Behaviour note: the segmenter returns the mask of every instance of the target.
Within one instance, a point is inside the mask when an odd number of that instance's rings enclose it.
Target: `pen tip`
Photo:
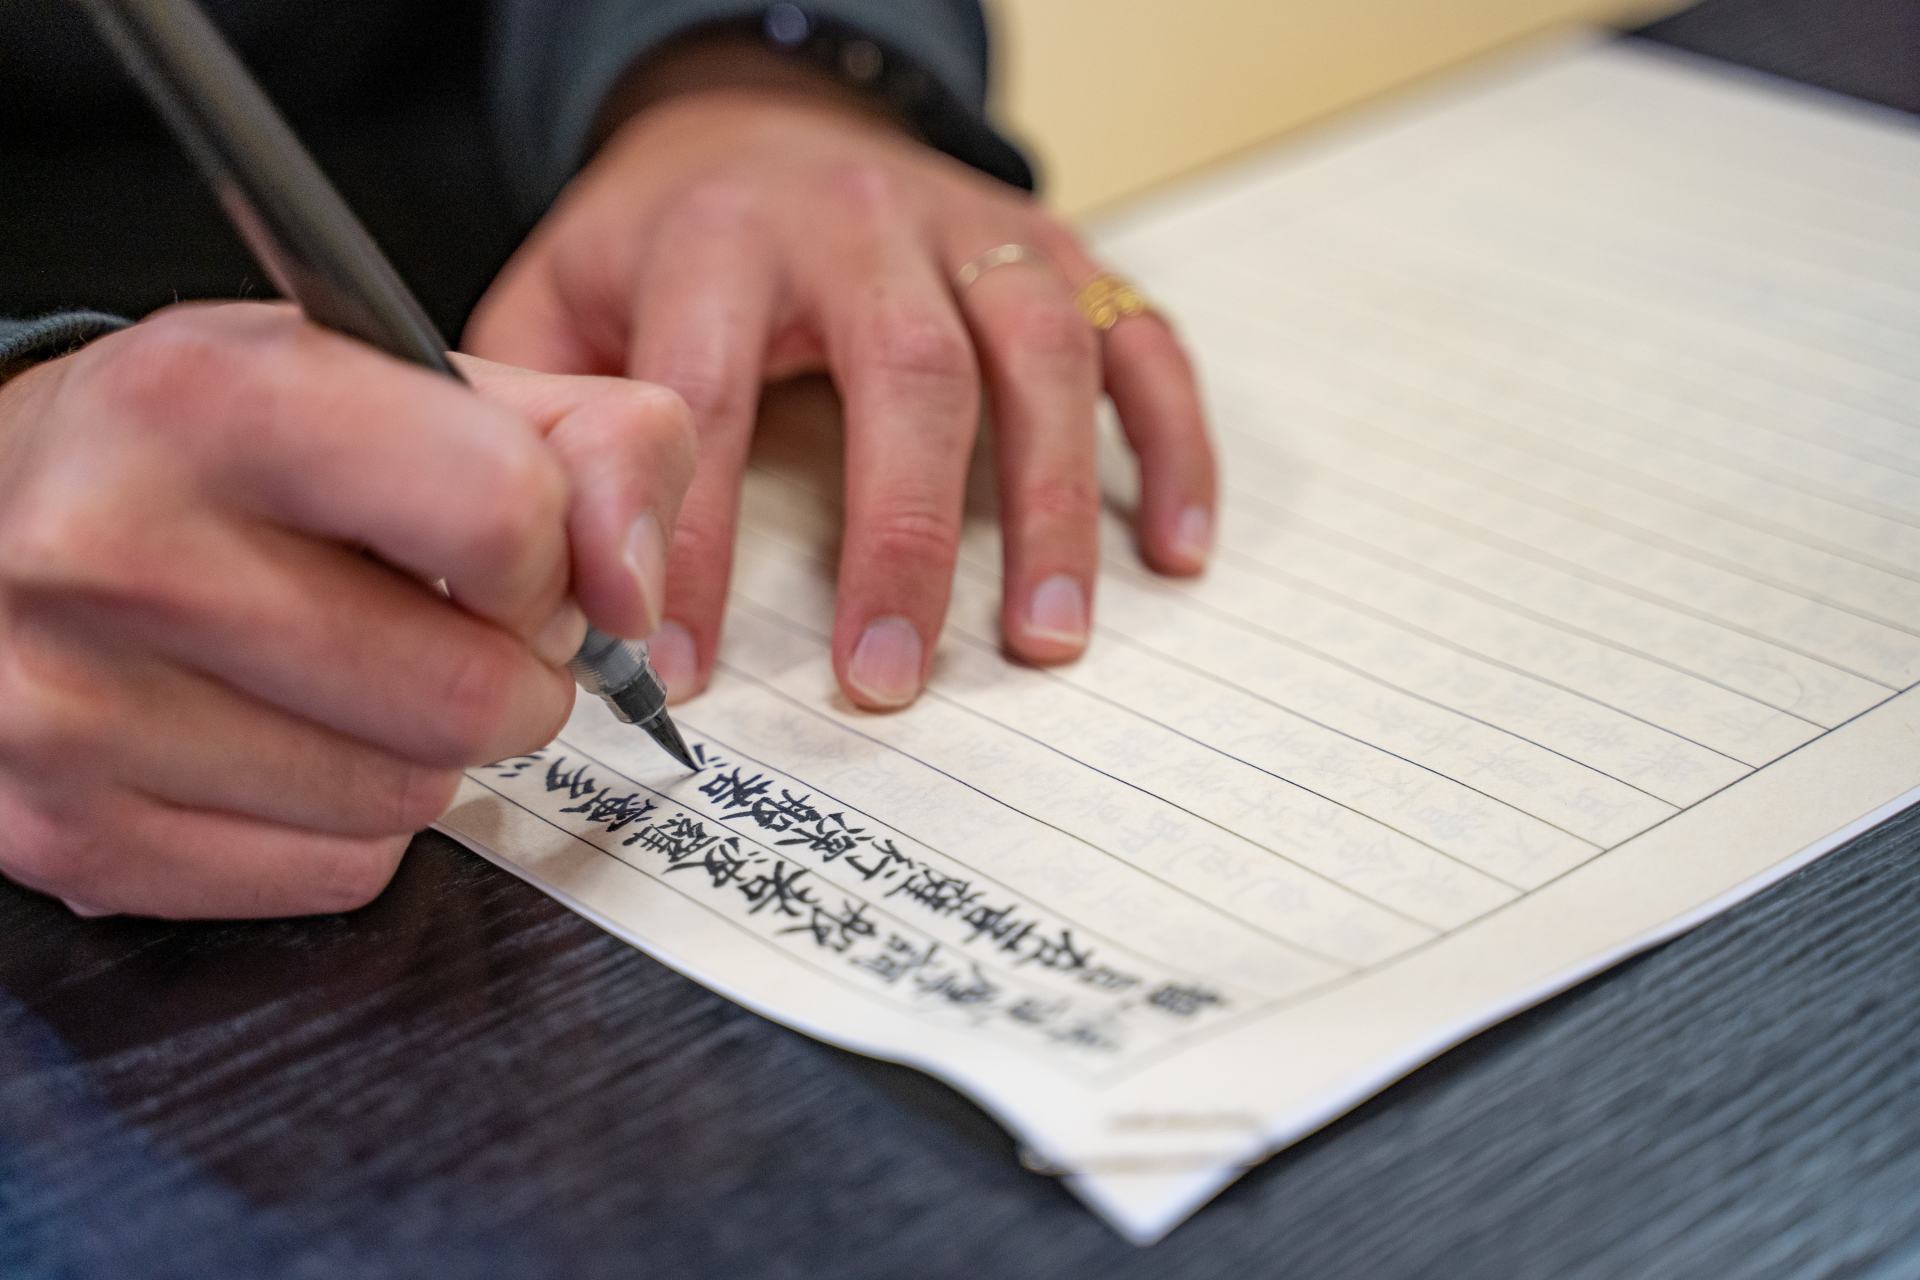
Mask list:
[[[664,708],[655,715],[643,723],[642,727],[666,752],[690,771],[697,770],[697,764],[682,736]]]

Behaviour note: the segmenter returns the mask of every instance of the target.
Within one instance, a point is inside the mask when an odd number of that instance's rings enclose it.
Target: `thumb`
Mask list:
[[[692,415],[678,395],[662,386],[616,377],[567,376],[533,372],[459,355],[456,361],[481,394],[519,413],[537,429],[560,458],[571,484],[567,521],[574,597],[592,623],[616,637],[643,638],[658,628],[663,603],[666,556],[674,524],[695,464]]]

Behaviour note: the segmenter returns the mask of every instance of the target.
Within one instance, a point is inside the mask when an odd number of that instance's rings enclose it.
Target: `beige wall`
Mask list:
[[[1034,149],[1047,169],[1049,194],[1057,207],[1078,215],[1485,50],[1560,24],[1640,20],[1679,6],[1657,0],[989,0],[999,44],[1000,110]]]

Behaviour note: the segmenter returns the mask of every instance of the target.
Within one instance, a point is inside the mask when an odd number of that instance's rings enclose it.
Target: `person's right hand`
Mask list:
[[[390,879],[410,833],[441,815],[465,767],[540,746],[565,721],[574,689],[563,667],[592,621],[615,635],[643,636],[658,623],[665,549],[693,461],[689,415],[673,393],[626,380],[550,376],[463,361],[481,394],[308,325],[285,307],[235,303],[175,308],[0,385],[0,872],[88,913],[122,912],[177,917],[285,915],[346,909],[368,902]]]

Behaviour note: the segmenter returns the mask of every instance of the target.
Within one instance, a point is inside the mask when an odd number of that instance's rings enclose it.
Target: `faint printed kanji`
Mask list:
[[[1032,949],[1018,960],[1018,964],[1032,963],[1051,970],[1066,971],[1083,970],[1088,964],[1090,953],[1086,948],[1075,944],[1069,928],[1061,927],[1056,936],[1050,938],[1039,934],[1034,935]]]
[[[976,964],[968,961],[964,975],[958,968],[925,970],[913,979],[917,995],[941,999],[950,1004],[962,1006],[982,1005],[991,1002],[999,991],[999,986],[983,974]]]
[[[1009,1019],[1028,1025],[1038,1025],[1053,1020],[1067,1007],[1065,1001],[1044,1000],[1036,996],[1026,996],[1018,999],[1006,1007],[1005,1012]]]
[[[1156,988],[1147,997],[1148,1004],[1174,1016],[1190,1017],[1208,1007],[1224,1003],[1223,997],[1217,992],[1203,985],[1178,983],[1169,981]]]
[[[890,931],[884,945],[878,953],[854,960],[854,966],[874,973],[890,985],[927,967],[940,951],[940,945],[933,941],[918,942],[907,936]]]
[[[961,914],[961,919],[972,930],[965,941],[972,943],[984,936],[990,938],[1003,950],[1011,952],[1019,950],[1021,943],[1034,929],[1033,922],[1016,917],[1013,903],[990,907],[984,904],[974,904]]]
[[[1046,1034],[1056,1043],[1103,1052],[1113,1052],[1120,1047],[1110,1027],[1091,1018],[1084,1018],[1067,1025],[1051,1030]]]
[[[1107,964],[1089,962],[1085,968],[1075,971],[1076,979],[1083,984],[1103,992],[1115,993],[1135,987],[1142,981],[1139,976],[1116,969]]]

